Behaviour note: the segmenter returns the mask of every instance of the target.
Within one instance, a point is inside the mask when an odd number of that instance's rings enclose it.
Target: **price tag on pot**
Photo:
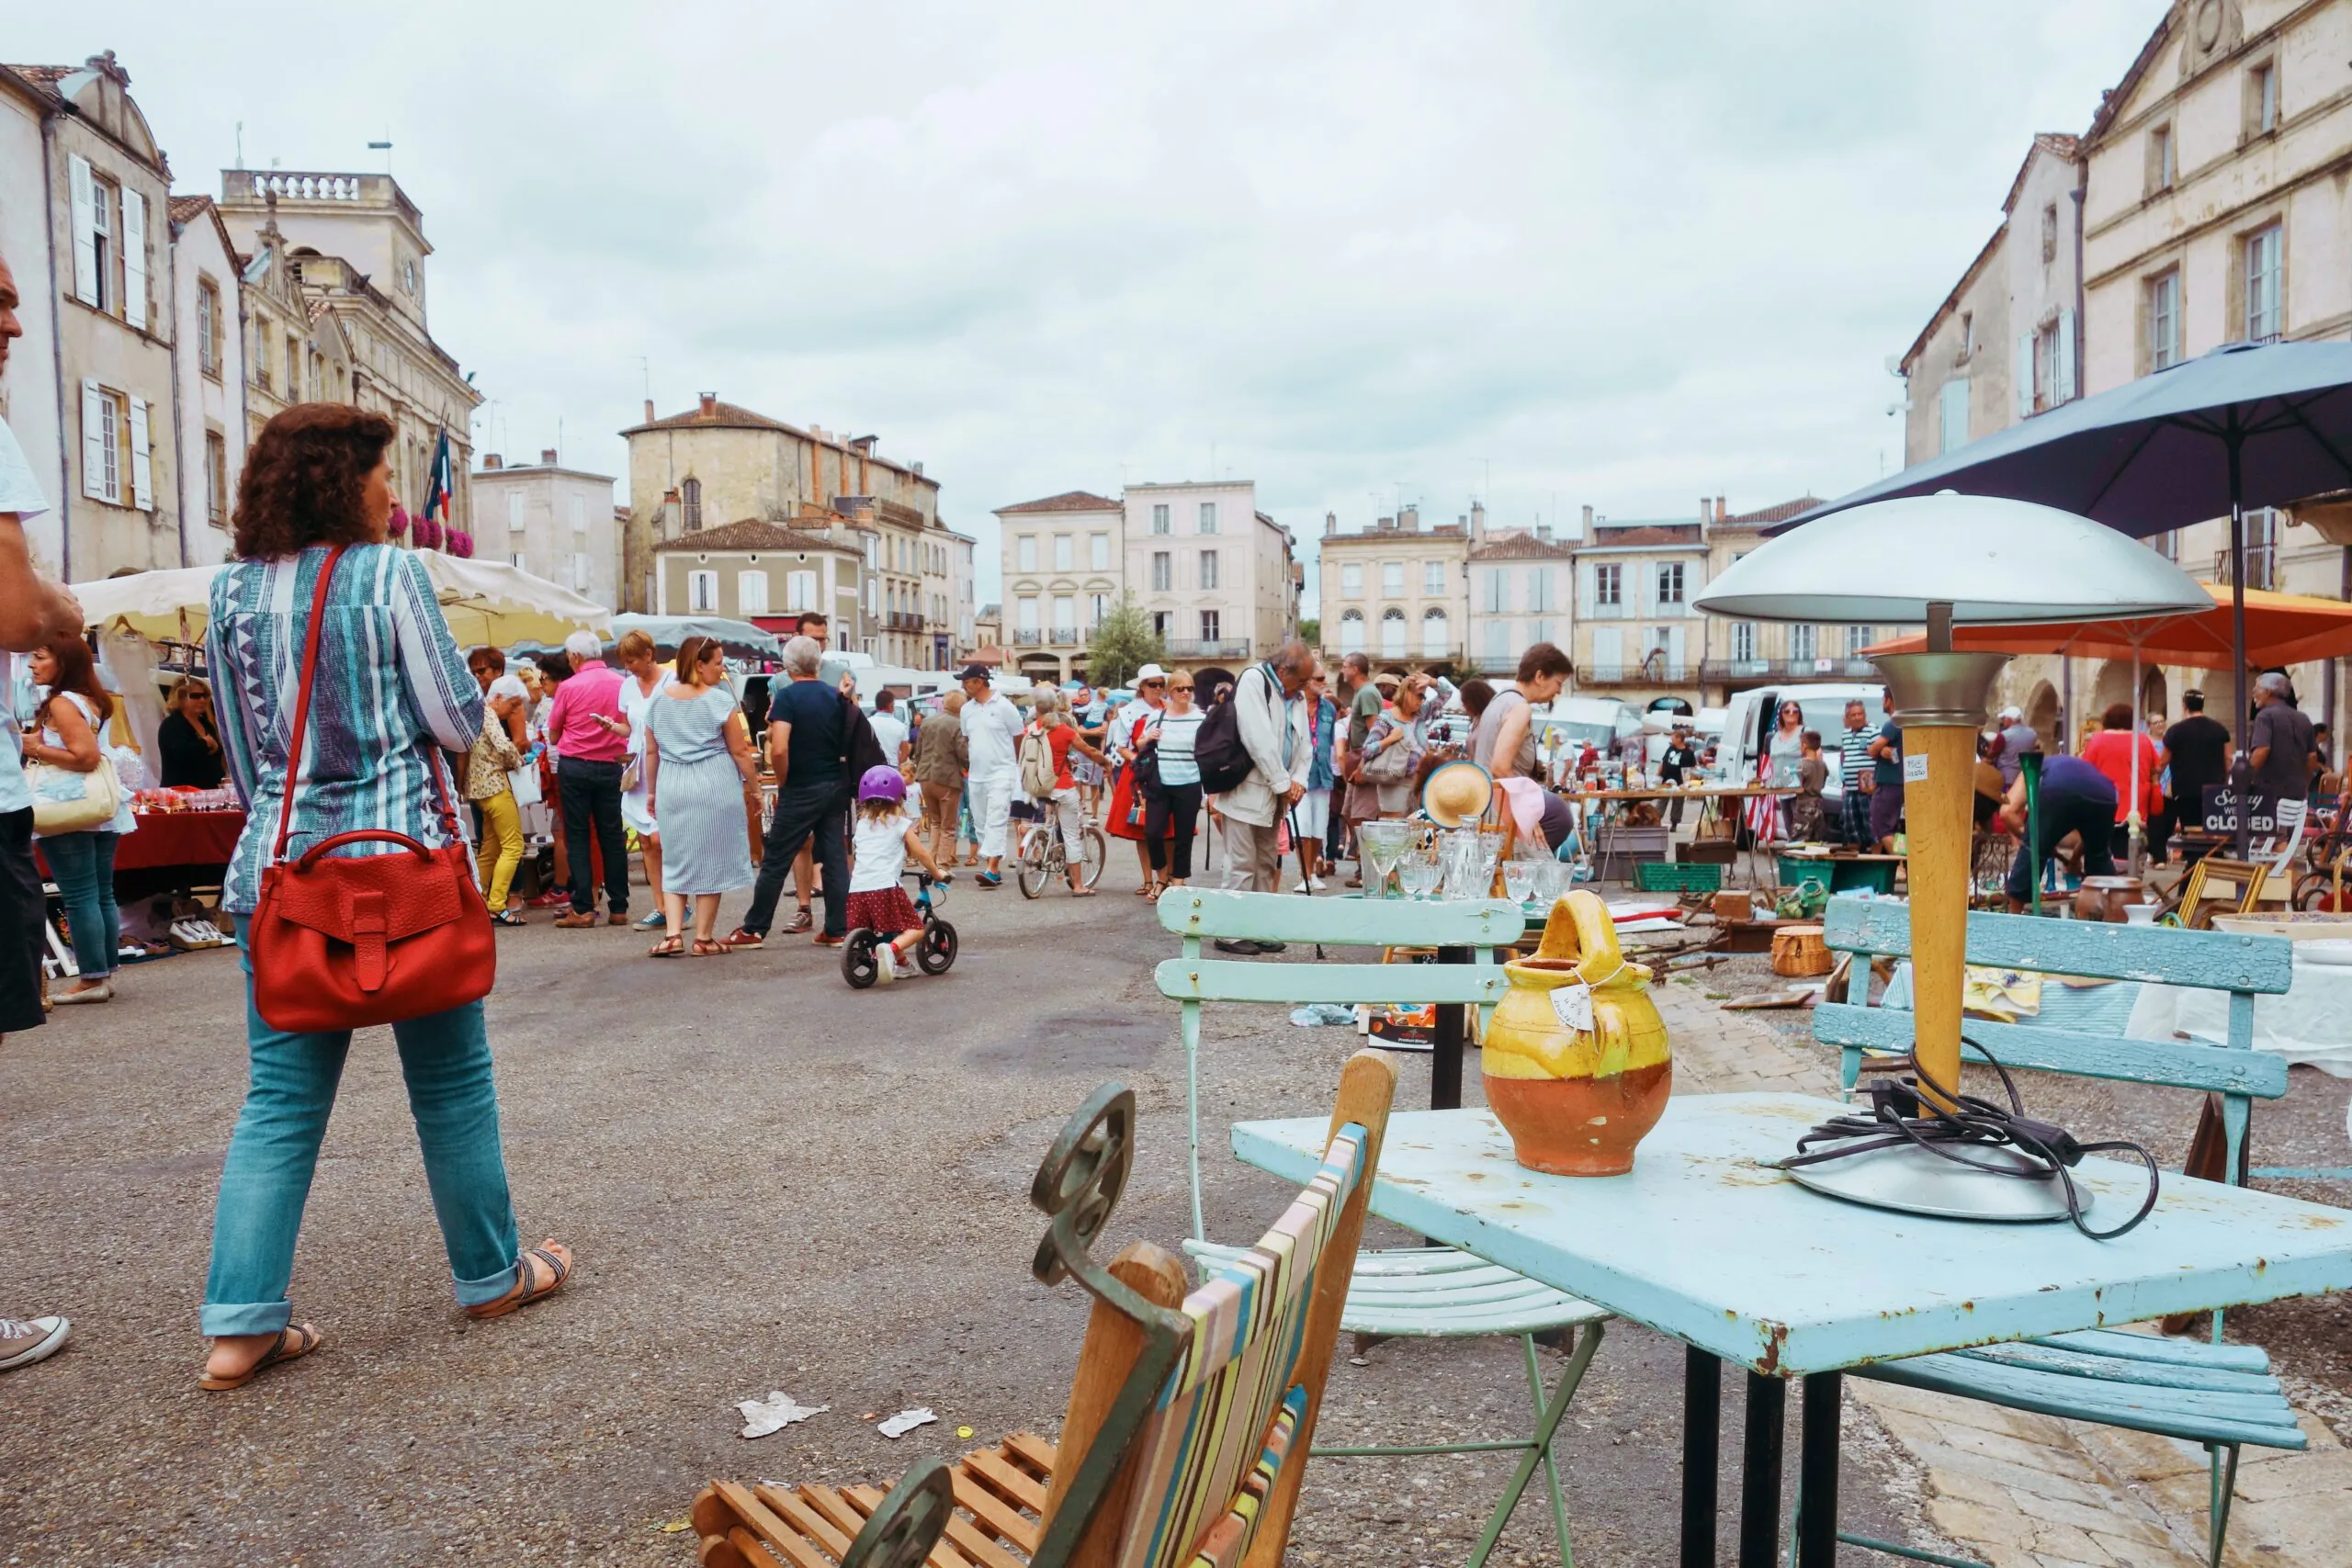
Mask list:
[[[1550,994],[1552,1007],[1563,1028],[1577,1032],[1590,1032],[1595,1025],[1591,988],[1588,985],[1578,982],[1556,987]]]
[[[1924,755],[1906,755],[1903,760],[1904,781],[1907,784],[1927,782],[1928,775],[1929,758]]]

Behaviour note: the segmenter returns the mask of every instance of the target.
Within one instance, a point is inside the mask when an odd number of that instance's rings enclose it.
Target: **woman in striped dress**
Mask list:
[[[243,946],[288,788],[300,774],[288,853],[296,856],[332,834],[385,829],[437,847],[454,827],[441,751],[466,751],[481,730],[484,697],[450,636],[422,561],[389,544],[390,421],[348,405],[309,402],[275,415],[253,445],[242,477],[231,563],[211,587],[207,649],[229,778],[248,813],[222,894]],[[318,1348],[318,1329],[294,1321],[287,1294],[303,1209],[352,1034],[273,1030],[254,1008],[247,955],[250,1089],[223,1166],[201,1325],[213,1341],[198,1385],[209,1391],[240,1388],[260,1371]],[[460,1304],[471,1317],[494,1317],[550,1294],[569,1277],[571,1254],[558,1242],[520,1249],[503,1161],[482,1001],[392,1026],[432,1196]],[[288,755],[314,590],[336,547],[346,547],[330,583],[303,756]],[[405,852],[374,840],[341,848],[337,855]]]
[[[723,647],[714,639],[693,635],[679,645],[675,679],[650,700],[645,720],[647,808],[661,823],[663,847],[661,891],[666,931],[650,951],[653,957],[678,957],[685,949],[686,900],[693,897],[693,955],[720,955],[731,950],[715,938],[721,895],[753,884],[745,812],[756,788],[757,761],[734,694],[725,682]]]

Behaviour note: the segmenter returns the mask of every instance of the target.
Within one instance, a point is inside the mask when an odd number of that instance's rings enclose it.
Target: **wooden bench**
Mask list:
[[[934,1460],[916,1464],[886,1497],[877,1487],[713,1483],[691,1511],[706,1568],[1104,1568],[1115,1562],[1166,1568],[1196,1561],[1268,1568],[1281,1561],[1318,1415],[1396,1078],[1391,1063],[1366,1050],[1345,1065],[1321,1170],[1258,1243],[1188,1293],[1179,1260],[1147,1242],[1132,1243],[1105,1269],[1090,1255],[1125,1185],[1134,1156],[1135,1098],[1123,1085],[1104,1085],[1069,1120],[1036,1175],[1030,1200],[1052,1222],[1031,1269],[1047,1285],[1069,1276],[1094,1297],[1058,1445],[1022,1434],[948,1465]]]
[[[1524,911],[1506,900],[1448,902],[1330,898],[1179,888],[1162,894],[1158,906],[1162,925],[1183,937],[1183,956],[1160,963],[1155,974],[1161,993],[1178,1001],[1186,1060],[1193,1235],[1185,1250],[1211,1263],[1230,1258],[1237,1250],[1208,1242],[1204,1226],[1198,1133],[1201,1017],[1204,1003],[1461,1005],[1490,1013],[1509,985],[1493,950],[1511,948],[1524,930]],[[1605,1310],[1457,1249],[1441,1247],[1368,1250],[1358,1258],[1341,1325],[1357,1337],[1359,1350],[1379,1337],[1520,1337],[1535,1418],[1531,1437],[1433,1445],[1369,1445],[1317,1448],[1318,1456],[1358,1457],[1520,1450],[1522,1457],[1468,1560],[1473,1568],[1487,1559],[1540,1463],[1544,1467],[1560,1560],[1572,1565],[1570,1538],[1552,1443],[1611,1315]],[[1203,957],[1203,942],[1220,938],[1387,949],[1405,946],[1471,948],[1471,964],[1306,964]],[[1568,1362],[1548,1399],[1535,1344],[1538,1337],[1567,1340]]]
[[[1966,952],[1969,964],[2040,973],[2192,987],[2230,992],[2227,1042],[2148,1042],[2064,1030],[1965,1021],[1962,1055],[1982,1062],[1988,1053],[2003,1066],[2201,1091],[2220,1098],[2227,1180],[2236,1182],[2253,1100],[2283,1097],[2289,1081],[2283,1060],[2251,1049],[2256,997],[2286,992],[2290,983],[2290,943],[2277,938],[1978,913],[1968,916]],[[2222,1313],[2214,1313],[2210,1344],[2103,1329],[1849,1369],[1852,1375],[1953,1393],[2008,1407],[2169,1436],[2205,1446],[2211,1473],[2210,1561],[2221,1563],[2240,1446],[2301,1449],[2306,1439],[2262,1348],[2222,1343]],[[1826,1002],[1815,1010],[1815,1037],[1842,1052],[1841,1082],[1853,1089],[1867,1054],[1905,1055],[1913,1046],[1913,1017],[1907,1010]],[[1908,908],[1883,901],[1838,899],[1826,913],[1826,942],[1832,950],[1860,955],[1852,972],[1861,976],[1871,956],[1910,956]],[[1898,1555],[1945,1562],[1896,1545],[1842,1534],[1839,1539]]]

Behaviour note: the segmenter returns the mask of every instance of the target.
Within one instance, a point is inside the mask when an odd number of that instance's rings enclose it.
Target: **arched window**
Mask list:
[[[1340,647],[1342,653],[1361,652],[1364,649],[1365,631],[1363,616],[1360,610],[1349,609],[1342,614],[1340,628]]]
[[[702,502],[701,487],[698,479],[689,478],[683,481],[681,488],[683,509],[683,527],[687,531],[699,531],[702,526]]]
[[[1391,606],[1384,612],[1382,619],[1382,653],[1384,657],[1402,657],[1407,651],[1407,619],[1404,612],[1400,607]]]
[[[1449,625],[1445,610],[1441,607],[1430,607],[1424,614],[1422,630],[1422,658],[1429,660],[1442,660],[1449,656],[1448,636]]]

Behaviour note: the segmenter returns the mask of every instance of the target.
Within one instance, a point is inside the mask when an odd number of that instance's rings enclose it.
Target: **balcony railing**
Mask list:
[[[1080,633],[1076,626],[1063,626],[1053,628],[1052,642],[1057,646],[1078,646],[1081,640]]]
[[[2272,590],[2276,585],[2276,544],[2249,544],[2245,549],[2245,587],[2260,591]],[[2232,559],[2230,551],[2224,548],[2216,553],[2212,580],[2224,587],[2231,584]]]
[[[1169,639],[1166,645],[1170,655],[1173,658],[1241,660],[1250,658],[1250,644],[1248,638],[1226,639]]]
[[[1577,678],[1582,684],[1680,684],[1696,678],[1700,666],[1659,661],[1645,663],[1596,664],[1577,670]]]
[[[1043,645],[1044,633],[1037,629],[1016,629],[1012,635],[1012,645],[1018,648],[1038,647]]]

